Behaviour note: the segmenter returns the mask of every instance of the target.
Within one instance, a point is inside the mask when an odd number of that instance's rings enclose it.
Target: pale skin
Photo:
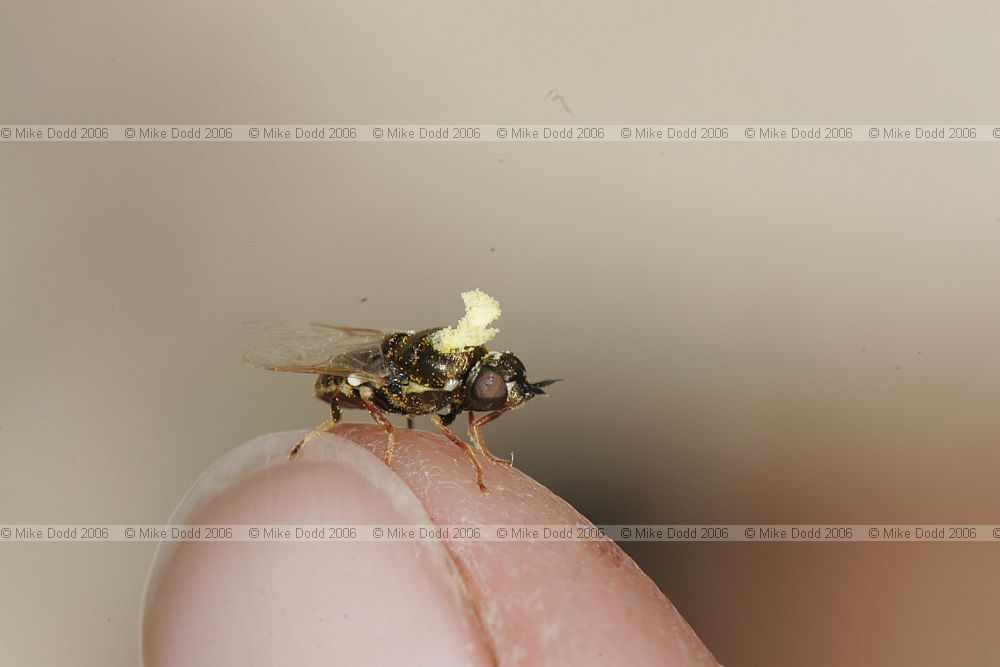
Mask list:
[[[186,542],[158,562],[143,621],[146,665],[189,664],[345,664],[540,665],[544,664],[715,665],[716,660],[657,587],[613,542],[431,542],[290,543],[232,543]],[[418,430],[397,430],[393,463],[385,465],[386,432],[379,425],[340,424],[329,434],[317,435],[293,462],[286,455],[302,434],[274,434],[246,444],[214,466],[252,465],[255,470],[224,486],[212,482],[212,471],[200,482],[204,495],[189,523],[471,524],[587,524],[568,504],[516,469],[485,462],[485,477],[492,494],[480,494],[468,457],[445,437]]]

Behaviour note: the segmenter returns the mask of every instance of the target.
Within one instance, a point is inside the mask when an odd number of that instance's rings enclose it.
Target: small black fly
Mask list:
[[[252,366],[278,371],[319,374],[315,387],[316,397],[330,404],[331,419],[302,436],[288,456],[294,460],[305,444],[319,434],[330,431],[340,421],[342,408],[366,409],[387,432],[388,444],[384,458],[386,465],[393,460],[394,429],[385,413],[405,415],[410,427],[415,416],[427,414],[446,437],[463,449],[475,466],[478,486],[484,494],[489,492],[483,481],[483,469],[472,448],[448,428],[463,411],[468,413],[470,439],[490,462],[509,467],[513,463],[489,452],[482,434],[482,426],[519,407],[534,397],[545,393],[543,388],[559,380],[528,381],[523,363],[513,353],[490,351],[485,345],[498,331],[487,327],[500,315],[499,302],[477,289],[463,294],[467,315],[454,327],[437,327],[419,331],[391,332],[312,323],[248,322],[247,329],[265,339],[266,343],[247,352],[243,359]],[[477,419],[475,412],[487,413]]]

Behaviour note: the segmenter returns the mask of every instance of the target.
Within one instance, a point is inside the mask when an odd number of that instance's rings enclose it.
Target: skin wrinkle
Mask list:
[[[452,563],[462,578],[471,603],[476,615],[478,626],[483,635],[484,643],[489,647],[494,664],[499,664],[494,638],[487,623],[483,620],[482,605],[482,597],[477,589],[476,580],[468,576],[466,562],[455,559],[453,553],[445,543],[445,547],[452,559]],[[420,452],[414,456],[410,456],[393,462],[395,466],[403,467],[410,471],[413,477],[422,478],[427,487],[435,483],[435,478],[443,474],[443,469],[438,465],[432,465]],[[364,446],[374,448],[381,437],[364,439]],[[425,440],[428,435],[419,431],[415,433]],[[434,520],[433,515],[428,518]]]
[[[335,438],[339,441],[336,446],[360,444],[370,452],[380,447],[376,458],[371,459],[376,466],[384,466],[382,459],[386,441],[384,428],[366,426],[359,431],[345,424],[332,433],[321,435],[310,445],[314,447],[329,446],[334,443],[323,442]],[[481,634],[481,640],[489,649],[493,664],[499,664],[495,644],[495,639],[482,618],[482,596],[478,594],[475,580],[467,575],[465,563],[454,558],[453,552],[444,544],[444,552],[451,558],[451,566],[458,572],[463,584],[462,590],[470,605],[475,618],[474,626]],[[403,468],[410,472],[409,477],[423,478],[427,486],[435,484],[442,471],[439,465],[432,465],[418,448],[410,448],[404,453],[398,449],[391,469]],[[417,523],[438,523],[432,515],[424,514]],[[431,434],[413,431],[426,440]]]
[[[477,631],[483,644],[488,648],[493,666],[499,664],[493,636],[483,621],[480,609],[481,599],[475,588],[475,584],[465,573],[465,564],[455,559],[453,554],[446,544],[442,544],[444,548],[441,553],[449,559],[449,572],[457,572],[461,585],[456,587],[456,591],[466,600],[474,618],[470,626]],[[399,500],[401,489],[394,484],[389,484],[392,489],[390,495],[402,513],[406,512],[412,514],[413,523],[427,524],[433,522],[433,517],[429,516],[420,499],[416,498],[422,511],[415,511],[411,503]],[[343,437],[334,432],[317,438],[314,446],[328,446],[334,451],[354,450],[353,445],[362,437]],[[432,466],[420,466],[422,456],[417,449],[415,455],[410,451],[405,459],[397,452],[396,466],[404,465],[410,469],[423,470],[429,484],[434,476],[428,472]],[[365,434],[364,443],[370,449],[379,440],[385,441],[383,428],[378,427],[376,435]],[[385,470],[381,452],[377,457],[372,457],[362,469],[371,471],[370,465],[374,465],[380,473]],[[386,476],[381,474],[371,474],[370,480],[377,485],[386,486]],[[335,443],[322,442],[334,438],[340,441]],[[413,494],[409,487],[405,487],[409,495]],[[448,581],[456,581],[453,577],[448,577]]]

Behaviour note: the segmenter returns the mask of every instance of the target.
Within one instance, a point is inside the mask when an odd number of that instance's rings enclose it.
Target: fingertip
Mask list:
[[[323,542],[164,542],[149,576],[143,622],[142,651],[145,665],[186,664],[327,664],[331,658],[346,664],[491,664],[490,650],[463,580],[442,543],[432,541],[360,542],[330,540]],[[275,434],[254,440],[227,454],[198,481],[170,522],[206,525],[257,524],[306,524],[325,525],[366,524],[400,525],[432,523],[418,500],[392,471],[370,453],[334,435],[311,443],[294,462],[286,458],[298,434]]]
[[[498,541],[286,543],[165,543],[157,556],[148,584],[142,648],[148,664],[171,664],[178,655],[203,664],[231,663],[235,654],[260,663],[289,663],[289,646],[305,646],[297,656],[306,664],[327,649],[360,663],[396,662],[446,664],[525,663],[715,665],[715,659],[657,587],[612,540],[595,541]],[[227,454],[200,479],[171,521],[210,524],[245,523],[411,524],[532,526],[537,525],[593,526],[562,499],[515,468],[484,462],[486,494],[477,487],[475,469],[465,453],[445,438],[419,430],[397,430],[392,464],[385,466],[386,433],[379,426],[342,424],[331,434],[318,436],[291,462],[286,455],[300,434],[275,434],[252,441]],[[392,653],[396,646],[407,646],[407,654]]]

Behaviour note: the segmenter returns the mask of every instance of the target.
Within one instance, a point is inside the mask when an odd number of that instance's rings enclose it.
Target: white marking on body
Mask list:
[[[404,394],[413,393],[421,393],[431,391],[441,391],[441,389],[424,385],[412,381],[404,386],[403,391]]]
[[[460,384],[459,380],[455,379],[450,379],[444,386],[444,391],[450,392],[455,390]]]
[[[347,381],[351,386],[355,387],[359,387],[364,383],[363,379],[353,374],[347,377]]]

